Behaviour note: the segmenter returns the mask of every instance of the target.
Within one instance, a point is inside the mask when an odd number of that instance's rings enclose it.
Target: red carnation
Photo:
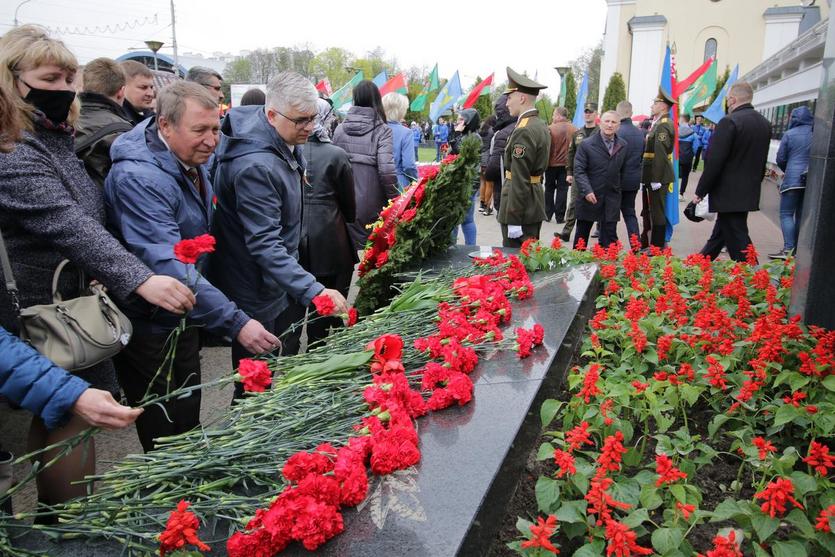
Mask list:
[[[355,307],[351,307],[348,312],[348,316],[347,327],[351,327],[357,323],[358,319],[358,313]]]
[[[194,545],[201,551],[210,551],[210,547],[203,543],[197,536],[197,531],[199,528],[199,521],[193,513],[187,510],[189,505],[188,501],[180,501],[177,506],[176,510],[171,512],[167,522],[165,530],[159,535],[160,545],[160,555],[163,557],[168,553],[176,551],[183,548],[187,545]]]
[[[216,240],[212,235],[204,234],[191,239],[184,239],[175,244],[174,249],[174,254],[177,260],[186,264],[195,264],[202,254],[214,252]]]
[[[316,310],[321,316],[325,316],[333,314],[335,310],[335,305],[329,296],[324,294],[320,294],[315,296],[312,301],[314,305]]]
[[[245,392],[263,392],[270,386],[272,379],[272,375],[270,370],[266,361],[245,358],[240,360],[238,370],[238,374],[244,385]]]

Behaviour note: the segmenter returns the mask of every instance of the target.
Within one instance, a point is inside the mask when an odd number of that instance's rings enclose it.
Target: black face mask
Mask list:
[[[30,90],[24,98],[24,100],[42,112],[52,122],[56,124],[63,123],[67,119],[72,104],[76,96],[75,91],[61,90],[48,90],[35,88],[26,83],[21,80]]]

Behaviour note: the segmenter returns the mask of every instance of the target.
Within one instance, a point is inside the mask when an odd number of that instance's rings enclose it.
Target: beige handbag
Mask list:
[[[18,299],[18,292],[3,241],[0,234],[0,254],[6,286],[19,317],[20,337],[60,367],[72,371],[85,369],[114,356],[128,344],[132,333],[132,326],[129,320],[115,305],[99,285],[86,288],[82,274],[79,270],[79,291],[89,293],[66,301],[62,299],[58,291],[59,277],[69,260],[63,260],[55,270],[52,283],[53,303],[31,306],[20,310]]]

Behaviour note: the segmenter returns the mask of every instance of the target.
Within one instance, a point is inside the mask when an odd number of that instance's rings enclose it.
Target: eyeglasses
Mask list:
[[[590,114],[595,112],[592,110],[585,109],[584,112],[586,114]]]
[[[306,127],[314,123],[318,115],[314,115],[309,117],[291,118],[280,112],[276,110],[277,113],[286,119],[293,123],[296,129],[301,129]]]

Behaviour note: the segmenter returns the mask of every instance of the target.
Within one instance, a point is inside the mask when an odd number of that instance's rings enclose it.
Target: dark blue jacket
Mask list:
[[[579,190],[575,211],[577,220],[615,222],[619,221],[621,200],[621,186],[627,150],[627,143],[615,134],[612,153],[609,154],[601,133],[596,133],[578,145],[574,160],[574,173],[575,185]],[[588,202],[584,197],[593,192],[598,201],[594,204]]]
[[[10,400],[42,418],[47,428],[52,429],[61,425],[68,419],[68,413],[79,397],[90,385],[85,381],[60,368],[15,336],[0,327],[0,394]]]
[[[630,118],[625,118],[621,120],[617,133],[617,136],[621,139],[625,140],[627,145],[622,177],[621,178],[621,191],[637,191],[640,185],[643,157],[645,134],[641,129],[635,126]]]
[[[450,131],[450,127],[446,124],[437,124],[436,130],[433,130],[435,142],[437,144],[442,144],[447,142],[449,138]]]
[[[304,160],[300,149],[291,150],[267,120],[263,106],[235,107],[227,113],[222,125],[220,143],[216,151],[216,167],[214,173],[217,195],[217,205],[213,229],[218,244],[210,259],[208,275],[215,284],[252,316],[263,321],[274,320],[288,305],[288,295],[298,303],[308,305],[324,288],[298,261],[302,227],[303,191]]]
[[[805,188],[803,176],[808,170],[811,149],[813,129],[813,116],[809,108],[805,106],[801,106],[792,111],[788,130],[782,136],[776,158],[777,165],[785,173],[780,188],[781,193],[791,189]]]
[[[690,126],[685,126],[679,125],[679,164],[684,165],[688,167],[692,165],[695,153],[698,148],[699,142],[698,136]]]
[[[234,338],[250,318],[217,288],[198,273],[194,266],[181,263],[174,256],[173,248],[178,241],[209,233],[212,216],[212,189],[205,167],[198,168],[206,191],[202,201],[180,164],[159,137],[154,117],[144,121],[117,139],[111,149],[112,167],[105,182],[105,197],[108,225],[117,237],[137,256],[156,273],[180,278],[196,292],[197,304],[189,314],[189,321],[219,334]],[[125,304],[124,309],[137,330],[153,333],[168,333],[178,325],[181,317],[139,300]],[[204,266],[202,259],[197,268]]]

